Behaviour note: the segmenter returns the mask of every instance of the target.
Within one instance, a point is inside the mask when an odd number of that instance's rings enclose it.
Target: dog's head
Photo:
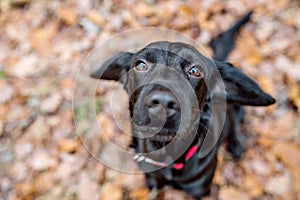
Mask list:
[[[120,53],[107,61],[98,70],[91,74],[92,77],[102,79],[120,81],[130,96],[129,104],[130,114],[134,123],[139,127],[138,133],[147,135],[152,130],[158,130],[158,133],[148,138],[151,140],[166,143],[173,139],[182,121],[187,123],[186,130],[196,120],[201,110],[209,92],[209,87],[215,87],[216,82],[214,74],[217,73],[221,75],[225,86],[225,91],[227,102],[242,105],[249,105],[262,106],[274,103],[274,99],[270,96],[262,91],[260,87],[252,80],[236,68],[229,64],[210,60],[198,52],[193,46],[183,43],[173,43],[164,41],[152,43],[135,53],[125,52]],[[190,113],[194,117],[184,116]],[[197,103],[192,101],[195,96]]]

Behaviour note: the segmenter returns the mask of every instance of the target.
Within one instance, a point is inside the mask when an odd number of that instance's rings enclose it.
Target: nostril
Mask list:
[[[179,105],[176,98],[170,93],[169,92],[161,91],[157,91],[149,94],[145,99],[145,104],[144,104],[147,109],[156,109],[157,106],[161,106],[162,107],[168,112],[172,110],[175,112],[179,109]]]
[[[177,102],[175,101],[170,101],[167,106],[168,109],[173,109],[175,110],[179,109],[179,106]]]
[[[175,109],[175,102],[172,102],[172,101],[168,103],[167,108],[174,109]]]
[[[150,100],[148,104],[147,102],[147,107],[150,108],[152,108],[160,104],[159,100],[155,99],[154,100]]]
[[[152,107],[154,105],[158,105],[159,103],[160,102],[156,99],[155,98],[152,102]]]

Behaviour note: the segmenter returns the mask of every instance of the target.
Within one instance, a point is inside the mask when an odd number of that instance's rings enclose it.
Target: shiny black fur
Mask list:
[[[145,104],[147,104],[147,100],[156,94],[161,93],[168,95],[172,99],[172,95],[169,89],[160,85],[150,84],[136,89],[137,84],[149,81],[152,81],[156,79],[155,73],[160,74],[159,78],[163,77],[170,86],[180,87],[180,83],[168,81],[172,74],[166,72],[163,66],[168,66],[173,68],[177,72],[181,73],[191,85],[197,97],[198,103],[200,109],[199,114],[200,118],[194,119],[199,121],[196,136],[191,145],[202,143],[206,135],[209,124],[214,123],[211,119],[211,101],[207,87],[203,79],[199,78],[192,78],[187,75],[186,68],[200,61],[210,62],[193,47],[187,44],[181,43],[173,43],[162,41],[150,44],[136,53],[124,52],[117,55],[104,63],[105,64],[90,76],[103,79],[119,81],[124,84],[124,87],[130,95],[129,109],[133,122],[138,125],[145,126],[150,123],[149,110]],[[156,171],[146,173],[147,184],[150,189],[157,189],[161,188],[165,185],[172,185],[173,187],[181,189],[198,199],[209,193],[212,179],[215,171],[217,160],[217,150],[222,141],[227,138],[228,148],[235,158],[240,158],[243,152],[243,148],[238,136],[239,134],[239,124],[243,121],[244,111],[241,105],[262,106],[266,106],[274,103],[275,101],[272,97],[262,91],[260,87],[251,79],[229,63],[222,62],[227,56],[234,45],[233,38],[237,30],[250,19],[251,12],[228,31],[222,34],[211,42],[214,52],[215,63],[220,73],[225,85],[226,91],[226,97],[228,105],[226,119],[220,139],[211,151],[205,157],[200,158],[195,154],[187,163],[185,160],[185,153],[174,162],[186,162],[183,169],[177,170],[169,166]],[[137,153],[146,153],[164,147],[169,141],[164,139],[164,135],[173,135],[178,129],[182,112],[178,109],[175,109],[175,114],[168,118],[158,136],[147,138],[132,137],[132,146]],[[151,68],[150,73],[154,75],[147,79],[148,76],[135,70],[132,70],[139,60],[146,62]],[[207,78],[211,77],[214,72],[210,66],[204,69]],[[139,163],[142,170],[151,168],[151,165],[147,163]],[[146,135],[148,130],[139,130],[141,132]],[[180,139],[177,145],[183,145]],[[133,132],[138,131],[133,126]],[[175,104],[178,99],[174,98]],[[188,135],[189,129],[185,135]]]

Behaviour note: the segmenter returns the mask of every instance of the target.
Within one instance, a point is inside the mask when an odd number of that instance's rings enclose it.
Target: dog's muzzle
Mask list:
[[[162,117],[162,113],[165,112],[167,119],[169,119],[177,115],[180,110],[180,106],[178,101],[176,97],[169,91],[154,91],[152,92],[146,96],[144,104],[145,108],[148,110],[149,114],[159,119],[160,118]]]

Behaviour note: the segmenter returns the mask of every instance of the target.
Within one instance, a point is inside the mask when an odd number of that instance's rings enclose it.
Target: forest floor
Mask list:
[[[246,152],[240,160],[234,160],[222,145],[218,154],[218,165],[213,182],[211,199],[229,200],[234,199],[300,199],[300,52],[300,2],[296,0],[272,0],[236,1],[232,0],[178,1],[172,0],[162,1],[150,0],[144,1],[130,0],[126,1],[116,0],[109,1],[77,0],[0,0],[0,162],[0,199],[49,199],[114,200],[129,199],[136,200],[149,199],[149,191],[146,186],[143,174],[124,173],[106,166],[92,157],[82,144],[77,135],[73,118],[72,100],[75,77],[83,61],[94,47],[115,34],[135,28],[150,26],[176,30],[192,38],[210,52],[208,42],[214,37],[228,28],[242,16],[250,10],[254,11],[252,19],[241,31],[236,40],[236,46],[228,60],[258,82],[263,89],[276,98],[277,103],[269,107],[247,107],[244,127]],[[97,101],[102,109],[96,114],[103,131],[115,143],[126,148],[131,139],[121,134],[112,116],[108,99],[111,94],[111,84],[107,83],[98,92]],[[158,199],[172,199],[176,200],[193,199],[184,193],[166,186],[158,195]],[[110,157],[109,149],[105,149],[106,142],[97,136],[87,139],[88,145]],[[119,107],[119,112],[126,112],[126,107]],[[134,161],[118,160],[124,163]]]

